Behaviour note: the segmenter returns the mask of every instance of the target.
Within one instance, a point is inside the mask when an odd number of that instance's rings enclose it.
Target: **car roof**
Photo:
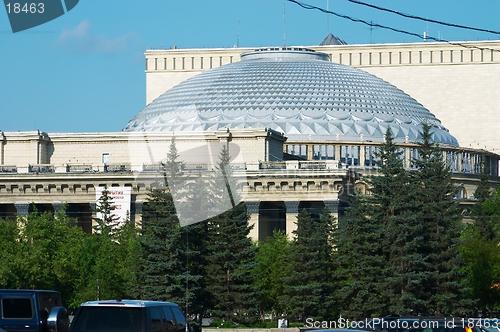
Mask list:
[[[90,301],[82,303],[81,306],[98,306],[129,307],[141,307],[162,306],[178,306],[176,303],[172,302],[157,301],[147,300],[132,300],[126,299],[122,300],[117,298],[116,300],[104,300]]]
[[[59,295],[59,292],[54,290],[43,290],[23,289],[0,289],[0,294],[23,294],[30,293],[28,294],[39,293],[58,293]]]

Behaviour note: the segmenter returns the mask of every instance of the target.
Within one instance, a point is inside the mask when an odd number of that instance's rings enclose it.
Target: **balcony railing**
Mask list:
[[[104,166],[104,171],[107,172],[131,172],[131,168],[130,164],[108,164]]]
[[[282,170],[286,169],[286,162],[282,161],[263,162],[261,160],[259,167],[259,169],[272,170]]]
[[[67,167],[67,172],[71,173],[82,172],[93,172],[93,167],[92,165],[84,164],[68,164]]]
[[[32,173],[54,173],[55,169],[53,165],[45,165],[39,164],[41,165],[29,165],[29,172]]]
[[[0,172],[3,173],[17,173],[17,166],[1,165],[0,168]]]

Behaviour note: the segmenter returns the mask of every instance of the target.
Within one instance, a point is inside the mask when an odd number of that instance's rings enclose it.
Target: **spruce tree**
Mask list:
[[[208,220],[206,267],[206,284],[207,296],[210,300],[210,313],[215,317],[228,321],[232,321],[240,323],[252,321],[258,318],[252,272],[255,266],[254,258],[256,247],[248,236],[251,228],[248,223],[249,217],[244,203],[234,205],[231,209]],[[226,191],[232,203],[239,201],[232,189],[232,169],[230,163],[230,157],[228,149],[224,146],[220,154],[215,173],[215,188],[212,194],[219,200],[223,199],[222,195]]]
[[[426,279],[422,286],[425,293],[429,295],[427,302],[428,314],[441,315],[455,315],[465,313],[470,307],[470,303],[466,300],[464,295],[467,290],[464,275],[462,271],[463,261],[458,249],[461,227],[461,217],[458,204],[454,199],[456,189],[451,180],[452,173],[449,168],[445,165],[442,151],[438,144],[432,142],[431,124],[424,123],[421,131],[422,141],[418,147],[418,154],[419,158],[413,161],[418,171],[414,173],[414,181],[419,185],[415,201],[419,209],[418,218],[424,228],[424,246],[422,255],[426,261]]]
[[[376,174],[366,178],[369,189],[368,195],[357,195],[348,210],[347,224],[339,248],[345,279],[339,295],[345,304],[343,315],[360,318],[377,315],[385,315],[391,313],[406,314],[416,314],[425,309],[425,295],[421,289],[424,280],[426,264],[420,253],[423,242],[423,227],[416,217],[416,207],[415,202],[416,188],[410,177],[410,173],[405,168],[402,153],[396,145],[390,128],[387,128],[385,140],[376,153],[377,163]]]
[[[285,268],[290,272],[283,278],[284,289],[280,301],[285,308],[290,319],[298,319],[305,323],[307,318],[313,318],[317,320],[327,320],[332,317],[335,306],[333,295],[335,287],[332,276],[335,269],[334,246],[337,226],[327,207],[322,213],[319,221],[315,221],[306,209],[299,212],[296,223],[297,229],[293,231],[294,237],[290,246],[290,253],[287,258]]]
[[[352,319],[362,319],[368,317],[385,315],[389,312],[388,305],[384,296],[385,286],[383,282],[385,265],[387,259],[382,242],[384,235],[384,228],[380,226],[372,216],[373,207],[371,197],[358,195],[351,201],[345,226],[341,228],[339,247],[340,265],[339,274],[344,277],[339,290],[335,293],[341,308],[340,316]]]
[[[186,260],[184,255],[185,251],[183,239],[183,235],[177,214],[170,187],[175,188],[180,185],[180,173],[182,162],[177,161],[178,155],[175,143],[175,138],[172,138],[166,162],[162,163],[163,167],[162,177],[157,180],[156,187],[149,192],[143,209],[142,220],[142,235],[140,239],[142,254],[139,260],[138,281],[138,287],[136,291],[136,297],[154,300],[169,301],[184,303],[186,298],[186,282],[189,278],[186,274]]]
[[[82,259],[88,263],[93,274],[90,276],[90,280],[86,280],[88,283],[86,292],[81,295],[88,296],[87,300],[94,299],[99,299],[120,298],[129,295],[128,287],[133,280],[133,272],[134,266],[125,266],[133,254],[126,246],[120,243],[120,240],[128,241],[128,236],[124,237],[124,229],[128,229],[129,220],[123,221],[113,212],[116,208],[106,185],[105,186],[99,199],[96,204],[95,232],[85,239],[84,251]],[[93,258],[85,257],[90,250],[94,256]],[[94,294],[96,294],[96,297],[89,297]]]
[[[93,229],[98,233],[108,236],[112,236],[113,232],[118,228],[120,224],[119,217],[113,213],[116,208],[111,197],[107,186],[104,186],[101,195],[96,204],[95,213],[96,213],[96,217],[92,219],[96,222],[96,224]]]

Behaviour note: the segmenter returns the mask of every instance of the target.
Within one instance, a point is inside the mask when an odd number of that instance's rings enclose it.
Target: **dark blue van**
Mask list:
[[[0,289],[0,331],[13,332],[21,331],[30,332],[66,332],[69,327],[69,321],[67,312],[63,307],[60,293],[56,291],[46,290],[22,290]]]

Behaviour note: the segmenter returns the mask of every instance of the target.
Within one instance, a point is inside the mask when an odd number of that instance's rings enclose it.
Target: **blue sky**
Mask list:
[[[175,45],[179,48],[231,47],[237,44],[241,47],[283,46],[285,34],[287,46],[301,46],[318,45],[331,32],[349,44],[359,44],[401,42],[418,42],[417,38],[377,28],[372,30],[367,26],[319,12],[302,8],[293,3],[276,0],[81,0],[73,10],[50,22],[23,32],[12,33],[5,10],[0,9],[0,131],[86,132],[103,132],[120,131],[134,115],[145,106],[145,64],[143,51],[153,48],[170,48]],[[500,31],[500,0],[398,0],[364,0],[373,4],[406,13],[448,22]],[[351,3],[346,0],[303,0],[302,2],[325,8],[349,16],[421,34],[427,30],[429,35],[452,41],[475,40],[499,40],[498,35],[446,27],[400,17]],[[283,11],[286,15],[284,29]]]

